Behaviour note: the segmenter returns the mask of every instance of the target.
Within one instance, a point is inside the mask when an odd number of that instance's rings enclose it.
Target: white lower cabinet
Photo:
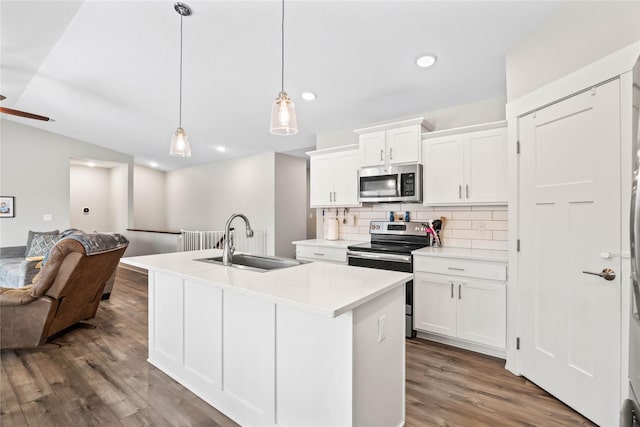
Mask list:
[[[498,281],[466,276],[467,272],[480,271],[494,271],[502,267],[506,280],[506,265],[486,265],[484,270],[482,263],[456,260],[444,261],[438,259],[436,264],[450,264],[449,270],[454,274],[442,274],[416,270],[414,282],[414,329],[434,335],[434,338],[447,337],[447,343],[476,350],[483,351],[482,347],[489,347],[488,354],[503,355],[506,344],[506,281]],[[418,261],[416,268],[422,264]]]
[[[319,246],[296,245],[296,259],[306,261],[320,261],[344,264],[347,264],[346,248],[329,247],[318,245]]]

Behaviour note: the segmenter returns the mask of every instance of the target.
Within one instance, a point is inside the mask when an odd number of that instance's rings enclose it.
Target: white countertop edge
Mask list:
[[[350,311],[367,302],[413,279],[413,274],[393,272],[397,274],[404,274],[404,277],[389,284],[369,294],[334,308],[335,309],[329,309],[299,302],[294,300],[278,297],[278,296],[224,283],[224,282],[208,279],[181,271],[177,271],[159,266],[151,266],[145,263],[136,261],[133,257],[120,259],[122,263],[150,271],[159,272],[180,276],[187,280],[196,282],[242,294],[255,297],[278,304],[284,305],[304,311],[333,318]],[[216,266],[209,264],[203,263],[203,268],[207,267],[231,269],[232,267]],[[248,273],[260,275],[269,274],[269,272],[264,273],[256,272],[248,272]],[[352,268],[361,268],[359,267],[349,267]]]
[[[459,248],[442,247],[438,248],[431,247],[427,247],[411,252],[415,256],[436,257],[466,259],[473,260],[499,262],[508,262],[508,251],[499,250],[483,249]]]
[[[308,246],[319,246],[328,247],[343,248],[345,249],[349,246],[357,244],[366,243],[365,239],[361,241],[347,240],[338,240],[316,239],[309,239],[305,240],[294,241],[291,243],[295,245]]]

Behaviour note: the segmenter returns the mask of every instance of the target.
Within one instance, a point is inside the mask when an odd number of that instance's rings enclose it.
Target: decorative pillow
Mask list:
[[[34,236],[29,249],[26,256],[29,257],[46,256],[60,238],[59,235],[45,234],[38,234]]]
[[[32,242],[35,236],[39,234],[50,235],[57,235],[59,234],[59,230],[54,230],[50,231],[43,232],[33,231],[29,231],[28,233],[28,237],[26,245],[25,256],[29,256],[28,254],[30,250]]]

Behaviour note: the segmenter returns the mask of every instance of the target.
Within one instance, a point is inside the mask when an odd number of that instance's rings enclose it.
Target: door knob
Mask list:
[[[588,274],[595,275],[605,279],[605,280],[610,281],[614,280],[616,276],[615,271],[609,268],[605,268],[599,273],[589,272],[587,271],[583,271],[583,273]]]

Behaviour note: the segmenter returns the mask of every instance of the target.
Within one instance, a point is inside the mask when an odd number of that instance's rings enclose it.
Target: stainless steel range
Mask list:
[[[371,242],[349,246],[347,251],[348,265],[366,267],[395,271],[408,272],[413,273],[413,258],[410,252],[430,245],[431,238],[426,232],[426,226],[419,222],[394,222],[372,221],[370,227]],[[406,283],[406,336],[410,338],[416,336],[413,327],[413,281]]]

